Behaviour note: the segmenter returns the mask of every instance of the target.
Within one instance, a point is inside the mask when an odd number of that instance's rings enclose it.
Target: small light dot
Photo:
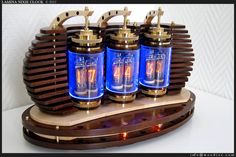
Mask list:
[[[56,126],[56,130],[59,130],[59,126]]]
[[[122,135],[122,140],[126,140],[128,135],[127,136],[127,132],[123,132]]]

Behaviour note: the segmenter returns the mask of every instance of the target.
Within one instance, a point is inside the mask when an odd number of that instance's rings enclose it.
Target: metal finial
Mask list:
[[[160,28],[160,20],[162,15],[163,17],[164,11],[160,8],[162,7],[159,7],[157,13],[157,20],[158,18],[157,24],[157,28]]]
[[[123,28],[126,29],[127,27],[127,20],[128,12],[128,8],[126,6],[124,9],[125,14],[124,15],[124,24]]]
[[[85,30],[88,30],[88,17],[89,16],[85,15]],[[88,7],[85,7],[84,11],[89,11]]]
[[[173,21],[171,21],[171,26],[174,26],[175,24],[175,22]]]
[[[84,10],[85,24],[85,30],[88,30],[89,22],[88,17],[92,15],[93,13],[93,11],[90,11],[88,7],[86,6]]]

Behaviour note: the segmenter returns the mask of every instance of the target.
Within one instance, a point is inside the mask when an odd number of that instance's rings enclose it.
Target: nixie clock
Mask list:
[[[66,11],[58,15],[48,27],[41,28],[24,59],[23,77],[28,93],[35,104],[24,111],[22,115],[23,133],[25,139],[31,143],[48,148],[67,149],[86,149],[103,148],[130,144],[158,136],[173,130],[184,124],[192,117],[194,110],[195,94],[184,88],[193,65],[194,57],[190,36],[184,25],[173,23],[160,23],[160,18],[164,12],[160,9],[148,12],[143,23],[127,22],[127,18],[131,13],[128,9],[107,11],[98,19],[97,23],[89,24],[88,17],[94,13],[86,7],[84,10],[76,10]],[[62,25],[67,19],[81,16],[85,18],[85,24]],[[114,16],[124,16],[124,23],[107,23]],[[153,24],[152,19],[157,16],[159,21]]]

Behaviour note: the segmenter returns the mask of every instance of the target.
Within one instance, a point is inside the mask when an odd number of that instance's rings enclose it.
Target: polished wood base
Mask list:
[[[190,90],[182,89],[181,93],[174,95],[167,95],[163,97],[157,98],[142,97],[129,104],[119,104],[113,103],[107,104],[103,104],[98,108],[94,110],[79,110],[71,114],[65,115],[53,115],[41,112],[39,108],[35,106],[28,108],[22,115],[23,130],[24,138],[31,143],[48,148],[67,149],[91,149],[125,145],[141,141],[161,135],[173,130],[182,125],[192,117],[194,110],[195,96]]]

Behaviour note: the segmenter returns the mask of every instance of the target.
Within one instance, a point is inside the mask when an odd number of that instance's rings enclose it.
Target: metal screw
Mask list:
[[[56,142],[59,143],[60,139],[59,141],[59,136],[56,136]]]

